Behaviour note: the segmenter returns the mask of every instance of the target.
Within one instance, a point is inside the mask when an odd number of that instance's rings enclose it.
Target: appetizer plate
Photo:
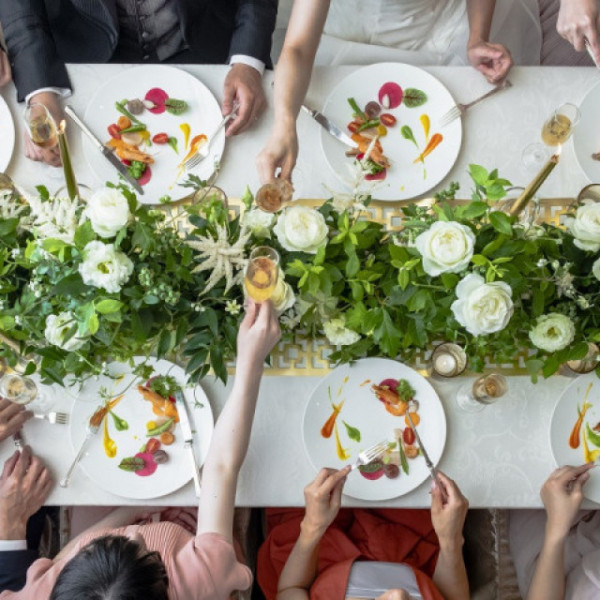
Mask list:
[[[415,88],[427,94],[427,101],[419,107],[407,108],[404,102],[396,109],[382,109],[382,113],[391,113],[397,120],[396,124],[388,128],[387,135],[380,138],[384,154],[391,164],[385,180],[377,183],[373,193],[374,197],[383,200],[406,200],[420,196],[437,185],[450,172],[459,154],[462,138],[462,122],[460,117],[442,129],[436,124],[444,114],[456,104],[447,88],[428,72],[414,66],[400,63],[380,63],[358,69],[340,82],[327,99],[322,112],[350,136],[347,126],[352,119],[352,111],[347,98],[354,98],[362,110],[369,101],[377,101],[380,88],[387,82],[397,83],[402,89]],[[344,183],[351,181],[352,176],[349,168],[355,159],[344,154],[348,148],[323,130],[321,134],[322,147],[329,166]],[[440,144],[424,159],[424,163],[413,162],[426,147],[427,141],[436,133],[442,134],[443,138]],[[401,135],[401,127],[408,125],[411,129],[418,147]],[[420,119],[422,115],[428,115],[430,122],[430,131],[427,139]]]
[[[573,133],[573,144],[576,158],[581,168],[589,181],[593,183],[600,181],[600,161],[592,159],[592,154],[600,152],[600,83],[597,84],[587,93],[580,106],[580,121],[575,127]]]
[[[437,394],[428,381],[414,370],[403,364],[392,360],[380,358],[367,358],[338,367],[322,380],[311,395],[306,407],[303,422],[303,438],[306,452],[314,468],[318,470],[324,467],[339,468],[355,462],[360,452],[385,439],[394,440],[394,429],[405,428],[404,417],[390,415],[370,387],[389,378],[407,380],[416,392],[415,398],[419,403],[420,424],[416,427],[434,465],[439,462],[445,445],[447,425],[443,406]],[[419,486],[430,476],[423,457],[419,456],[408,460],[409,474],[402,472],[396,479],[388,479],[385,475],[374,481],[364,478],[357,469],[348,476],[343,493],[358,499],[374,501],[386,500],[406,494]],[[341,461],[337,456],[335,435],[325,439],[320,431],[332,413],[331,401],[337,405],[343,400],[345,401],[336,421],[342,447],[350,452],[350,458]],[[360,431],[361,442],[350,439],[344,422]]]
[[[144,194],[137,197],[140,202],[146,204],[158,204],[161,197],[168,195],[175,201],[189,194],[189,189],[177,186],[185,181],[189,172],[184,172],[178,179],[178,166],[188,151],[184,146],[184,134],[179,125],[187,123],[190,127],[190,139],[199,134],[211,135],[222,119],[221,110],[217,101],[211,91],[195,77],[180,69],[162,65],[146,65],[126,69],[111,79],[101,84],[85,111],[84,121],[97,137],[105,144],[110,138],[107,128],[121,116],[115,107],[115,103],[124,99],[144,98],[149,89],[160,87],[172,98],[184,100],[189,106],[181,115],[173,115],[166,111],[161,114],[154,114],[147,110],[137,117],[146,124],[151,136],[163,132],[178,140],[178,154],[167,144],[154,144],[146,150],[156,161],[151,165],[152,176],[149,182],[143,186]],[[88,164],[101,183],[108,181],[115,182],[119,179],[118,172],[85,136],[83,147]],[[220,160],[224,150],[225,134],[222,130],[211,145],[209,155],[191,173],[206,180],[214,171],[215,162]]]
[[[569,384],[564,391],[556,405],[551,418],[550,431],[550,443],[553,456],[557,466],[572,465],[580,465],[584,463],[584,450],[583,437],[587,423],[592,428],[600,422],[600,378],[593,372],[588,374],[580,376]],[[600,503],[600,472],[593,468],[590,472],[590,478],[583,488],[584,495],[591,500]],[[585,401],[592,405],[587,411],[582,422],[579,435],[579,446],[575,449],[570,446],[570,437],[578,420],[578,409],[582,408]],[[588,446],[590,451],[599,449],[588,441]]]
[[[178,423],[173,431],[176,440],[170,445],[161,447],[168,453],[168,462],[159,465],[152,475],[144,477],[117,467],[123,458],[134,456],[148,440],[146,423],[157,419],[152,410],[152,404],[144,399],[136,386],[146,383],[131,373],[131,365],[114,362],[108,366],[109,376],[102,376],[98,379],[89,379],[77,393],[70,419],[70,437],[74,454],[78,451],[86,433],[86,427],[90,417],[103,402],[101,391],[106,391],[111,399],[123,393],[123,398],[115,407],[113,412],[128,423],[129,429],[118,432],[111,414],[106,415],[109,436],[117,444],[117,455],[110,459],[105,453],[103,444],[104,422],[96,435],[89,442],[87,451],[77,468],[83,470],[92,481],[102,488],[116,495],[132,499],[152,499],[172,493],[188,483],[192,477],[189,456],[185,453],[183,435]],[[194,447],[199,467],[203,464],[207,454],[214,425],[213,415],[208,399],[200,386],[185,388],[187,379],[182,368],[168,361],[150,358],[147,363],[153,367],[155,374],[172,375],[184,389],[191,425],[194,432]],[[143,362],[144,358],[134,358],[136,364]]]
[[[8,166],[10,162],[14,148],[15,140],[15,132],[14,125],[11,113],[4,99],[0,95],[0,140],[2,140],[2,144],[0,144],[0,172],[4,172]]]

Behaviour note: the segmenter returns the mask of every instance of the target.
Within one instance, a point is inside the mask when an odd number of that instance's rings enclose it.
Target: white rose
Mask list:
[[[280,314],[291,308],[294,304],[296,300],[295,294],[291,286],[285,281],[285,277],[283,272],[280,267],[278,279],[276,286],[271,297],[271,300],[276,311]]]
[[[474,252],[475,235],[469,227],[453,221],[437,221],[428,230],[420,234],[415,240],[415,246],[422,256],[423,267],[426,273],[433,277],[445,272],[457,273],[466,269]]]
[[[77,323],[73,314],[69,312],[62,312],[57,315],[49,315],[46,319],[45,336],[47,341],[51,344],[69,352],[77,350],[83,346],[87,342],[87,337],[78,337],[76,334],[65,341],[65,337],[72,327]]]
[[[565,223],[570,232],[575,238],[574,242],[576,246],[583,250],[591,251],[595,252],[600,250],[600,204],[592,201],[588,201],[581,206],[577,210],[574,218],[565,219]]]
[[[252,209],[252,210],[245,212],[242,219],[242,225],[254,235],[260,238],[270,238],[271,234],[271,229],[274,223],[275,215],[259,209]]]
[[[323,215],[316,210],[305,206],[294,206],[286,209],[279,215],[274,230],[280,244],[288,251],[300,251],[316,255],[318,248],[326,244],[328,231]]]
[[[557,313],[549,313],[538,318],[534,327],[528,334],[533,344],[540,349],[549,352],[555,352],[561,350],[570,345],[575,336],[575,327],[570,318],[565,315]]]
[[[120,291],[122,285],[127,282],[133,270],[133,263],[125,254],[115,249],[113,245],[103,243],[99,241],[92,241],[85,246],[83,254],[84,260],[79,266],[79,271],[85,284],[95,287],[103,288],[110,293],[115,293]]]
[[[474,335],[488,334],[500,331],[506,327],[513,313],[512,291],[509,285],[503,282],[485,283],[483,277],[477,274],[468,274],[458,284],[456,288],[457,300],[453,302],[451,308],[457,321],[466,328],[468,332]]]
[[[129,206],[127,200],[119,190],[110,188],[105,188],[94,193],[87,203],[86,214],[90,221],[94,232],[103,238],[109,238],[115,236],[127,223],[130,217]]]
[[[592,272],[595,277],[599,280],[600,280],[600,258],[599,258],[593,263],[592,268]]]
[[[360,334],[352,330],[345,327],[345,320],[342,318],[336,318],[323,323],[323,329],[326,336],[330,343],[341,346],[346,345],[350,345],[356,342],[360,339]]]

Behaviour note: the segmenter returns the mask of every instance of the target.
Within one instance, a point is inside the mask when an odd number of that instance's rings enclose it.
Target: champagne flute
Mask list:
[[[244,282],[245,288],[249,296],[255,301],[259,303],[266,301],[272,296],[277,284],[279,269],[279,255],[273,248],[262,246],[254,249],[251,254],[246,269]]]
[[[466,384],[459,389],[457,396],[457,402],[459,407],[464,410],[470,412],[477,412],[483,409],[486,405],[490,405],[506,394],[508,390],[508,382],[505,376],[498,373],[490,373],[490,374],[478,377],[473,383]]]
[[[31,103],[26,108],[24,112],[24,119],[27,126],[29,135],[34,144],[42,148],[53,148],[58,144],[57,127],[55,121],[45,105],[40,103]]]

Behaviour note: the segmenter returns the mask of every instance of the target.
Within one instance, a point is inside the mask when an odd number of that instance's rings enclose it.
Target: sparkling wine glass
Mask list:
[[[291,201],[293,195],[294,189],[291,183],[285,179],[276,178],[272,181],[262,186],[256,193],[255,200],[257,207],[265,212],[274,213],[280,210],[283,206]]]
[[[272,296],[277,284],[279,269],[279,255],[273,248],[262,246],[254,249],[250,256],[246,270],[244,282],[245,288],[249,296],[255,301],[259,303],[266,301]]]
[[[40,103],[32,103],[24,110],[24,119],[30,137],[34,144],[42,148],[53,148],[58,144],[57,127],[55,121],[45,105]]]
[[[478,377],[473,383],[464,384],[459,390],[457,396],[457,402],[459,407],[464,410],[470,412],[477,412],[483,409],[486,405],[490,405],[506,394],[508,390],[508,382],[505,376],[498,373],[492,373]]]

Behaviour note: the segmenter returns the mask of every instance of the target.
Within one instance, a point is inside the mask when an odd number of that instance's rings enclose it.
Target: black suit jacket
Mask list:
[[[0,592],[6,590],[16,591],[20,590],[24,587],[26,580],[26,573],[31,564],[39,557],[38,550],[21,550],[17,551],[0,551]]]
[[[117,46],[119,29],[115,0],[0,0],[0,21],[3,27],[19,101],[34,90],[49,86],[71,88],[64,62],[109,62]],[[176,4],[185,41],[190,48],[201,53],[203,63],[225,63],[233,54],[245,54],[256,58],[271,66],[270,51],[277,10],[277,0],[173,0]]]

